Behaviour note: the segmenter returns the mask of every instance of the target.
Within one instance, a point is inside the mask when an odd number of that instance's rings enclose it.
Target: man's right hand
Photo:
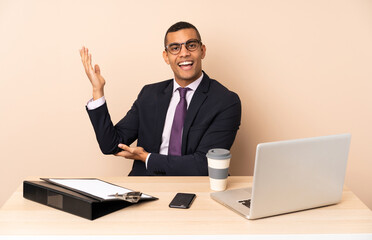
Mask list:
[[[83,65],[85,69],[85,71],[92,85],[93,89],[93,100],[96,100],[104,96],[104,89],[105,81],[103,77],[101,75],[99,66],[96,64],[93,69],[91,61],[92,57],[90,53],[89,55],[88,48],[83,47],[80,51],[80,54]]]

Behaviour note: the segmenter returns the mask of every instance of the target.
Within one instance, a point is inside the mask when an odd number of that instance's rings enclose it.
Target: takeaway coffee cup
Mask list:
[[[230,164],[231,155],[229,150],[218,148],[214,148],[216,149],[210,149],[207,154],[208,164],[208,169],[210,181],[210,188],[215,191],[223,191],[226,189],[228,173],[229,164]]]

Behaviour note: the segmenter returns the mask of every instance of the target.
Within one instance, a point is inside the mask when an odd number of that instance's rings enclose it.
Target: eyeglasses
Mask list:
[[[168,45],[167,45],[165,49],[170,53],[174,55],[178,55],[182,48],[182,45],[185,45],[186,49],[191,52],[196,50],[201,44],[201,41],[200,41],[196,39],[191,39],[183,43],[172,43]]]

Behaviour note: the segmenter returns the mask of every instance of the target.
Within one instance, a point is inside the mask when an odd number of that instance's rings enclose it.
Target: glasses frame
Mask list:
[[[173,55],[177,55],[181,52],[182,48],[182,45],[184,45],[187,50],[191,52],[192,52],[198,49],[198,48],[197,48],[193,50],[188,49],[187,44],[191,42],[197,42],[199,48],[202,45],[202,42],[200,40],[196,39],[189,39],[188,41],[181,43],[172,43],[168,44],[165,48],[166,51]],[[170,50],[169,52],[169,48],[172,44],[172,46],[174,45],[178,45],[179,47],[179,51],[176,53],[172,53]]]

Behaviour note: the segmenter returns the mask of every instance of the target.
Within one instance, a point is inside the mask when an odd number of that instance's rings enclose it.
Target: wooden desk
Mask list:
[[[132,189],[144,192],[159,198],[159,200],[144,203],[126,208],[92,221],[24,199],[22,195],[22,186],[16,191],[0,210],[0,235],[31,235],[180,235],[190,235],[253,234],[362,234],[372,238],[372,212],[348,189],[344,190],[342,203],[335,205],[257,220],[247,220],[221,205],[210,198],[209,181],[208,177],[109,177],[101,179]],[[197,197],[190,209],[171,209],[167,206],[177,192],[187,192],[196,193]],[[252,177],[229,177],[228,189],[240,188],[251,186]]]

